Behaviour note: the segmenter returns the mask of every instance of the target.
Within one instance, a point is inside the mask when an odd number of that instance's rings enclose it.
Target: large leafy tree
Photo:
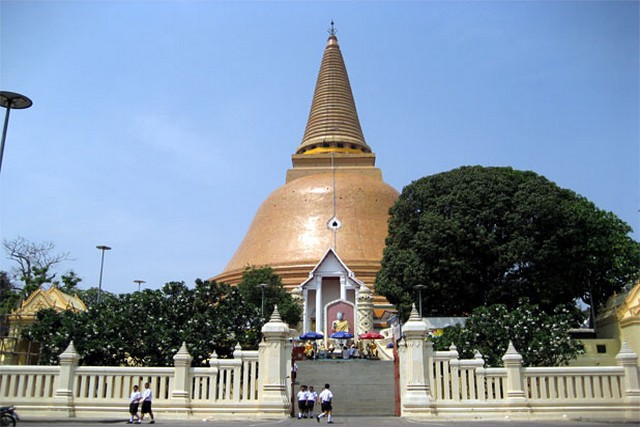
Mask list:
[[[76,313],[67,311],[56,314],[53,310],[43,310],[38,313],[37,321],[24,333],[25,337],[41,344],[41,364],[56,364],[59,355],[72,339],[84,365],[108,366],[119,365],[173,366],[173,357],[184,340],[196,366],[204,366],[214,351],[219,358],[230,357],[238,343],[245,349],[256,349],[261,339],[261,329],[265,321],[260,315],[261,298],[250,293],[256,283],[268,283],[270,287],[266,292],[268,299],[265,305],[271,314],[274,303],[284,307],[295,306],[281,284],[280,278],[268,269],[249,269],[246,273],[246,280],[241,287],[210,281],[196,280],[195,287],[190,289],[181,282],[169,282],[160,290],[146,290],[127,294],[115,295],[104,292],[100,303],[90,303],[88,311]],[[79,292],[79,297],[95,301],[95,289]],[[298,322],[301,314],[295,315],[295,308],[285,309],[289,319]]]
[[[376,291],[398,307],[402,315],[406,317],[412,302],[416,301],[415,285],[426,285],[422,292],[424,315],[467,315],[477,306],[501,303],[512,309],[521,297],[526,297],[549,313],[559,304],[572,304],[578,297],[597,305],[637,276],[640,265],[640,246],[628,236],[632,229],[612,213],[600,210],[593,203],[571,191],[560,187],[534,172],[517,171],[507,167],[461,167],[461,168],[420,179],[407,186],[391,210],[388,235],[381,268],[376,279]]]
[[[455,344],[461,358],[472,358],[476,350],[482,354],[488,366],[503,366],[502,356],[505,354],[510,340],[522,356],[524,366],[554,366],[565,365],[582,351],[582,346],[578,341],[571,338],[569,332],[581,316],[577,309],[559,306],[551,313],[546,313],[538,306],[523,299],[517,307],[511,310],[502,304],[477,307],[466,320],[464,327],[458,325],[445,328],[442,335],[433,337],[435,350],[448,350],[451,344]]]
[[[242,281],[238,284],[238,288],[245,301],[262,311],[263,295],[264,291],[264,311],[263,315],[264,319],[268,320],[272,313],[275,305],[278,305],[278,310],[284,322],[290,325],[296,325],[301,321],[302,315],[302,308],[296,304],[291,295],[284,287],[280,276],[270,267],[247,267],[243,272]]]

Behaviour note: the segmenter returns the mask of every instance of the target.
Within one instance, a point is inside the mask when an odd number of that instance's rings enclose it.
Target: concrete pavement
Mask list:
[[[544,421],[518,421],[510,420],[488,421],[468,421],[422,420],[407,418],[391,417],[335,416],[333,426],[352,427],[386,427],[397,426],[418,427],[422,426],[429,427],[513,427],[517,426],[530,427],[621,427],[640,426],[639,422],[600,422],[584,420]],[[305,419],[299,420],[291,418],[266,420],[240,417],[236,418],[218,419],[211,418],[200,420],[186,420],[158,418],[153,426],[196,426],[237,427],[241,426],[252,427],[301,427],[326,425],[326,417],[319,423],[312,419]],[[67,425],[74,426],[96,427],[110,425],[127,425],[127,418],[96,419],[60,418],[51,419],[23,417],[18,426],[23,425],[31,427],[42,427],[54,425],[63,426]],[[144,425],[149,424],[146,419]]]

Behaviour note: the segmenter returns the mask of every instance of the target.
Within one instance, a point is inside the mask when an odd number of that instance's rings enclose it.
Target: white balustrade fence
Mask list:
[[[447,351],[433,351],[431,342],[425,342],[426,326],[415,312],[411,317],[405,326],[405,338],[399,349],[401,372],[405,377],[401,382],[401,396],[402,414],[408,416],[477,419],[489,418],[500,419],[508,418],[523,419],[591,419],[640,421],[640,375],[637,355],[624,343],[617,357],[618,366],[597,367],[523,367],[521,356],[511,344],[503,357],[504,368],[487,368],[481,355],[476,352],[474,359],[460,360],[455,345]]]
[[[72,343],[60,356],[60,366],[0,366],[0,405],[16,405],[21,416],[94,417],[128,417],[129,396],[135,384],[142,388],[148,382],[153,393],[153,409],[158,415],[168,417],[174,416],[185,417],[230,416],[241,413],[259,416],[286,416],[289,412],[290,406],[289,397],[291,389],[286,379],[289,374],[285,363],[270,365],[269,360],[279,359],[288,351],[290,356],[290,346],[287,341],[288,328],[280,319],[276,309],[273,316],[263,329],[264,342],[260,344],[260,350],[246,351],[237,346],[233,354],[233,359],[218,359],[215,353],[209,361],[209,367],[191,367],[192,358],[184,344],[175,356],[173,367],[105,367],[79,366],[79,357]]]
[[[23,416],[127,417],[129,395],[133,386],[149,382],[154,395],[153,412],[164,417],[195,418],[236,415],[285,417],[289,414],[291,390],[290,378],[291,346],[288,340],[289,330],[276,311],[262,330],[264,338],[257,351],[245,351],[237,346],[232,359],[218,359],[213,354],[208,367],[191,367],[192,359],[184,344],[174,357],[174,366],[162,368],[138,367],[101,367],[79,366],[79,357],[72,344],[60,357],[60,366],[0,366],[0,405],[15,404]],[[461,360],[455,347],[443,352],[433,352],[431,343],[426,340],[426,326],[415,310],[403,329],[405,335],[397,349],[399,357],[401,415],[413,417],[479,419],[563,419],[640,420],[640,377],[637,355],[624,343],[617,357],[618,366],[600,367],[523,367],[521,356],[511,344],[503,357],[504,367],[497,368],[487,367],[479,352],[470,360]]]

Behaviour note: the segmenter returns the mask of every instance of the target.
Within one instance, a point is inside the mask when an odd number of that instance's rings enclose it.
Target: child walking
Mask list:
[[[130,402],[129,409],[130,417],[128,423],[130,424],[136,422],[137,424],[141,424],[140,418],[138,414],[139,403],[141,399],[141,394],[140,394],[138,385],[134,385],[133,390],[130,396]]]
[[[318,393],[315,391],[313,386],[309,386],[309,388],[307,394],[307,405],[306,409],[309,415],[309,419],[314,417],[314,407],[315,403],[318,398]]]
[[[332,418],[332,403],[333,395],[330,389],[330,384],[325,384],[324,388],[321,392],[318,398],[321,404],[322,413],[316,417],[317,422],[320,422],[320,418],[321,418],[327,415],[327,423],[333,423]]]
[[[298,419],[307,418],[307,399],[308,393],[306,385],[301,385],[299,392],[297,393],[298,407]]]
[[[145,414],[149,414],[151,419],[150,424],[154,424],[155,422],[153,413],[151,408],[152,404],[153,394],[150,388],[150,383],[146,381],[145,385],[145,390],[142,396],[142,400],[141,421],[144,421]]]

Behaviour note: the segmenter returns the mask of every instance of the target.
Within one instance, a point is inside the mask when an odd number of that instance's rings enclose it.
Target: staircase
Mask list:
[[[358,359],[336,360],[313,360],[297,361],[298,369],[294,395],[302,384],[314,387],[319,395],[325,383],[329,383],[334,397],[332,404],[334,413],[338,416],[356,415],[379,416],[394,416],[395,390],[394,386],[393,361],[377,361]],[[315,412],[319,413],[320,407],[316,404]]]

